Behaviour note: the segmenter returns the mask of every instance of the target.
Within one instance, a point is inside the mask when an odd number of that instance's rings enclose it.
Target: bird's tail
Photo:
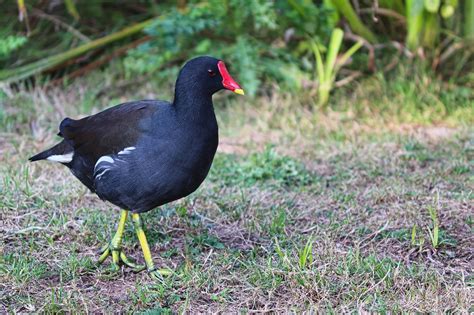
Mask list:
[[[59,162],[66,163],[71,161],[73,156],[74,151],[72,146],[65,141],[63,141],[49,149],[35,155],[29,158],[29,161],[33,162],[35,161],[47,159]]]
[[[51,155],[50,150],[51,152],[51,149],[47,149],[49,150],[44,151],[33,156],[29,158],[29,161],[34,162],[34,161],[43,160],[50,156]]]

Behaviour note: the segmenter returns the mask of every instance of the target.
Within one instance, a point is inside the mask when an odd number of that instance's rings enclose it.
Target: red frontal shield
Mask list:
[[[228,72],[225,65],[223,61],[219,61],[218,64],[218,68],[221,75],[223,79],[222,83],[225,88],[230,90],[238,94],[244,95],[244,91],[243,90],[235,81]]]

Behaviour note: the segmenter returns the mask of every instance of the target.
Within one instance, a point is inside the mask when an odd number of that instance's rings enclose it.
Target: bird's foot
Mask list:
[[[156,268],[152,268],[154,269],[149,269],[148,272],[151,278],[155,280],[162,281],[164,276],[168,276],[172,274],[173,272],[171,269],[167,268],[158,269]]]
[[[147,268],[143,265],[139,265],[132,262],[125,254],[120,247],[114,246],[110,243],[106,245],[101,249],[101,254],[98,261],[99,266],[105,261],[107,257],[112,256],[112,265],[114,269],[118,270],[120,265],[125,265],[133,269],[134,272],[139,272]]]

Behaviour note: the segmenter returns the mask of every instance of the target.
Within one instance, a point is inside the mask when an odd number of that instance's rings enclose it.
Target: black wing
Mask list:
[[[140,101],[121,104],[103,111],[95,115],[89,116],[79,120],[75,120],[67,118],[61,122],[59,135],[63,137],[67,143],[73,147],[75,155],[83,156],[94,163],[102,156],[119,152],[124,148],[135,144],[140,134],[146,132],[150,125],[146,123],[157,109],[160,103],[156,101]]]
[[[127,147],[133,146],[137,141],[141,134],[145,134],[152,125],[151,120],[153,115],[159,107],[169,103],[151,100],[144,100],[121,104],[103,111],[97,114],[77,120],[66,118],[61,122],[58,135],[64,138],[64,140],[52,148],[36,155],[29,159],[32,161],[46,159],[53,155],[64,155],[72,152],[73,156],[71,161],[66,162],[60,161],[65,165],[70,168],[73,174],[94,193],[94,181],[93,177],[95,164],[99,158],[106,155],[115,154]]]

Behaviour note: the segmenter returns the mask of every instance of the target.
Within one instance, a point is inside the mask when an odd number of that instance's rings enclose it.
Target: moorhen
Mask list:
[[[143,270],[146,266],[139,266],[131,262],[121,250],[121,242],[129,210],[142,249],[147,270],[155,277],[166,272],[155,268],[139,214],[184,197],[195,191],[205,179],[211,166],[218,144],[218,127],[213,106],[212,95],[222,89],[227,89],[241,95],[245,93],[229,74],[223,61],[207,56],[201,56],[188,61],[180,71],[176,83],[173,103],[157,100],[146,100],[127,102],[105,110],[94,115],[77,120],[66,118],[60,123],[58,135],[64,139],[53,147],[30,158],[29,161],[46,160],[58,162],[69,168],[74,176],[102,199],[108,201],[122,209],[117,231],[109,244],[105,245],[99,258],[99,265],[111,254],[114,268],[122,263],[137,270]]]

